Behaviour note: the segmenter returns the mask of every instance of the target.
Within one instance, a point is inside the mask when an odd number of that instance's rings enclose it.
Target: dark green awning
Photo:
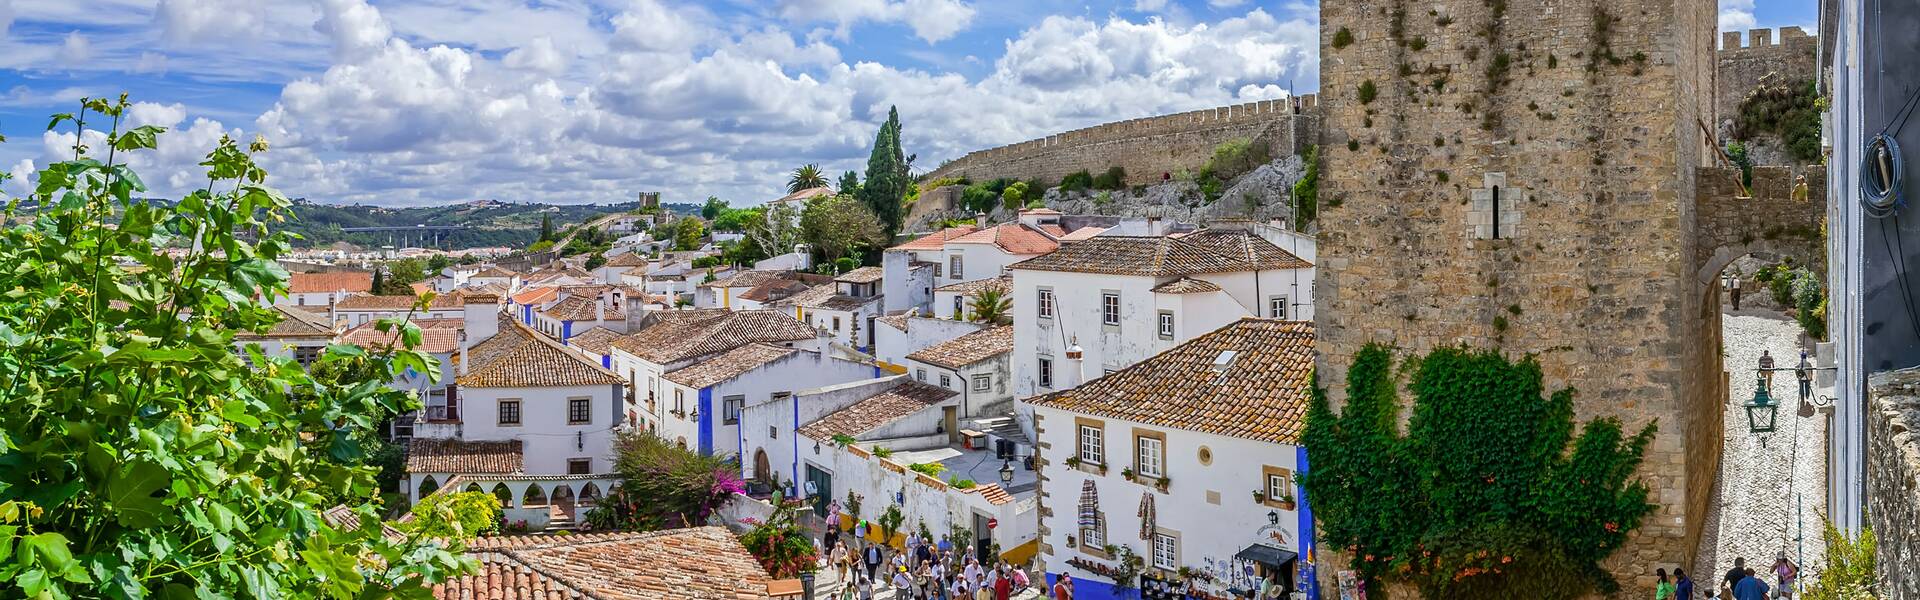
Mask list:
[[[1263,544],[1254,544],[1236,553],[1235,558],[1259,563],[1275,569],[1285,568],[1287,564],[1296,560],[1298,555],[1294,552]]]

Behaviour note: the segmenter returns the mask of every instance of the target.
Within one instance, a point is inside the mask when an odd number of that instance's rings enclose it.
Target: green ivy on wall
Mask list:
[[[1514,362],[1491,350],[1443,348],[1408,362],[1401,371],[1414,398],[1411,418],[1401,432],[1399,387],[1390,347],[1370,344],[1355,357],[1347,381],[1347,404],[1336,414],[1317,382],[1304,439],[1315,468],[1301,480],[1314,506],[1324,544],[1350,554],[1350,565],[1371,584],[1386,581],[1412,584],[1428,599],[1569,599],[1590,592],[1613,593],[1619,584],[1598,564],[1622,545],[1653,509],[1646,486],[1632,477],[1656,431],[1652,424],[1628,438],[1617,419],[1591,420],[1575,434],[1571,388],[1545,394],[1540,367],[1531,357]]]

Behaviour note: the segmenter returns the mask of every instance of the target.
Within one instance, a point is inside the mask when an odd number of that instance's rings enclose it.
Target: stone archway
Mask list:
[[[762,482],[771,482],[771,472],[770,461],[763,447],[755,450],[754,459],[754,466],[753,479]]]
[[[552,503],[553,509],[559,513],[571,517],[577,504],[575,495],[570,486],[562,484],[555,488],[552,494]]]
[[[499,502],[502,508],[514,508],[514,494],[504,482],[496,484],[491,492]]]
[[[523,495],[522,508],[529,508],[548,506],[548,498],[542,489],[538,484],[532,484],[526,490]]]
[[[439,484],[432,475],[425,476],[417,489],[417,498],[424,499],[439,489]]]
[[[596,505],[602,495],[596,483],[588,482],[583,487],[578,500],[579,505],[590,507]]]

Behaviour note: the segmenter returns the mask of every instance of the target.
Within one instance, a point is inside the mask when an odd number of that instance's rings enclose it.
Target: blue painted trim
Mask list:
[[[1138,589],[1117,589],[1111,582],[1099,581],[1089,577],[1075,577],[1073,581],[1073,600],[1137,600],[1141,597]],[[1045,597],[1051,598],[1053,584],[1059,578],[1053,573],[1047,573],[1044,578],[1046,583],[1044,590]]]
[[[743,403],[736,428],[736,451],[735,460],[744,466],[745,457],[744,450],[744,432],[746,428],[744,405],[744,400]],[[742,467],[742,472],[744,472],[744,467]]]
[[[601,365],[605,368],[611,369],[611,353],[602,356],[601,361]]]
[[[712,406],[712,388],[703,388],[698,393],[696,408],[699,414],[697,428],[698,450],[702,455],[713,455],[714,433],[714,426]]]
[[[884,370],[880,367],[877,364],[872,367],[873,378],[879,378],[884,376]]]
[[[790,480],[796,488],[790,497],[800,498],[799,459],[799,436],[797,432],[799,428],[798,413],[798,403],[795,396],[790,395],[786,398],[792,409],[792,422],[789,434],[793,460],[791,467],[792,473]]]
[[[1316,534],[1311,505],[1303,487],[1296,484],[1296,498],[1298,498],[1298,540],[1300,560],[1299,567],[1299,582],[1306,585],[1306,596],[1308,600],[1320,600],[1320,593],[1317,578],[1317,554],[1315,544]],[[1307,449],[1303,446],[1296,448],[1296,473],[1303,474],[1309,471],[1309,463]]]
[[[568,320],[566,321],[562,321],[562,330],[561,341],[564,346],[571,337],[571,329],[572,321]]]

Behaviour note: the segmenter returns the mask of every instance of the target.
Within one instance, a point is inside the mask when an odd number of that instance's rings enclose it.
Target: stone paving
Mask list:
[[[840,600],[843,585],[834,569],[826,568],[817,573],[815,598],[821,600]],[[897,593],[895,589],[875,585],[873,598],[877,600],[908,600],[912,595],[904,593]],[[1036,586],[1013,594],[1011,600],[1033,600],[1041,598],[1041,590]]]
[[[1803,341],[1798,325],[1774,312],[1751,309],[1723,315],[1724,363],[1732,374],[1731,395],[1725,405],[1726,440],[1720,471],[1697,556],[1688,572],[1699,586],[1719,581],[1737,557],[1745,557],[1749,567],[1764,573],[1781,551],[1802,566],[1802,583],[1809,568],[1824,564],[1821,536],[1825,497],[1826,415],[1800,405],[1796,379],[1791,371],[1775,372],[1771,395],[1782,404],[1773,434],[1750,434],[1745,404],[1755,391],[1755,368],[1762,350],[1770,351],[1778,368],[1789,368],[1797,364]],[[1815,397],[1831,396],[1831,388],[1814,389]]]

